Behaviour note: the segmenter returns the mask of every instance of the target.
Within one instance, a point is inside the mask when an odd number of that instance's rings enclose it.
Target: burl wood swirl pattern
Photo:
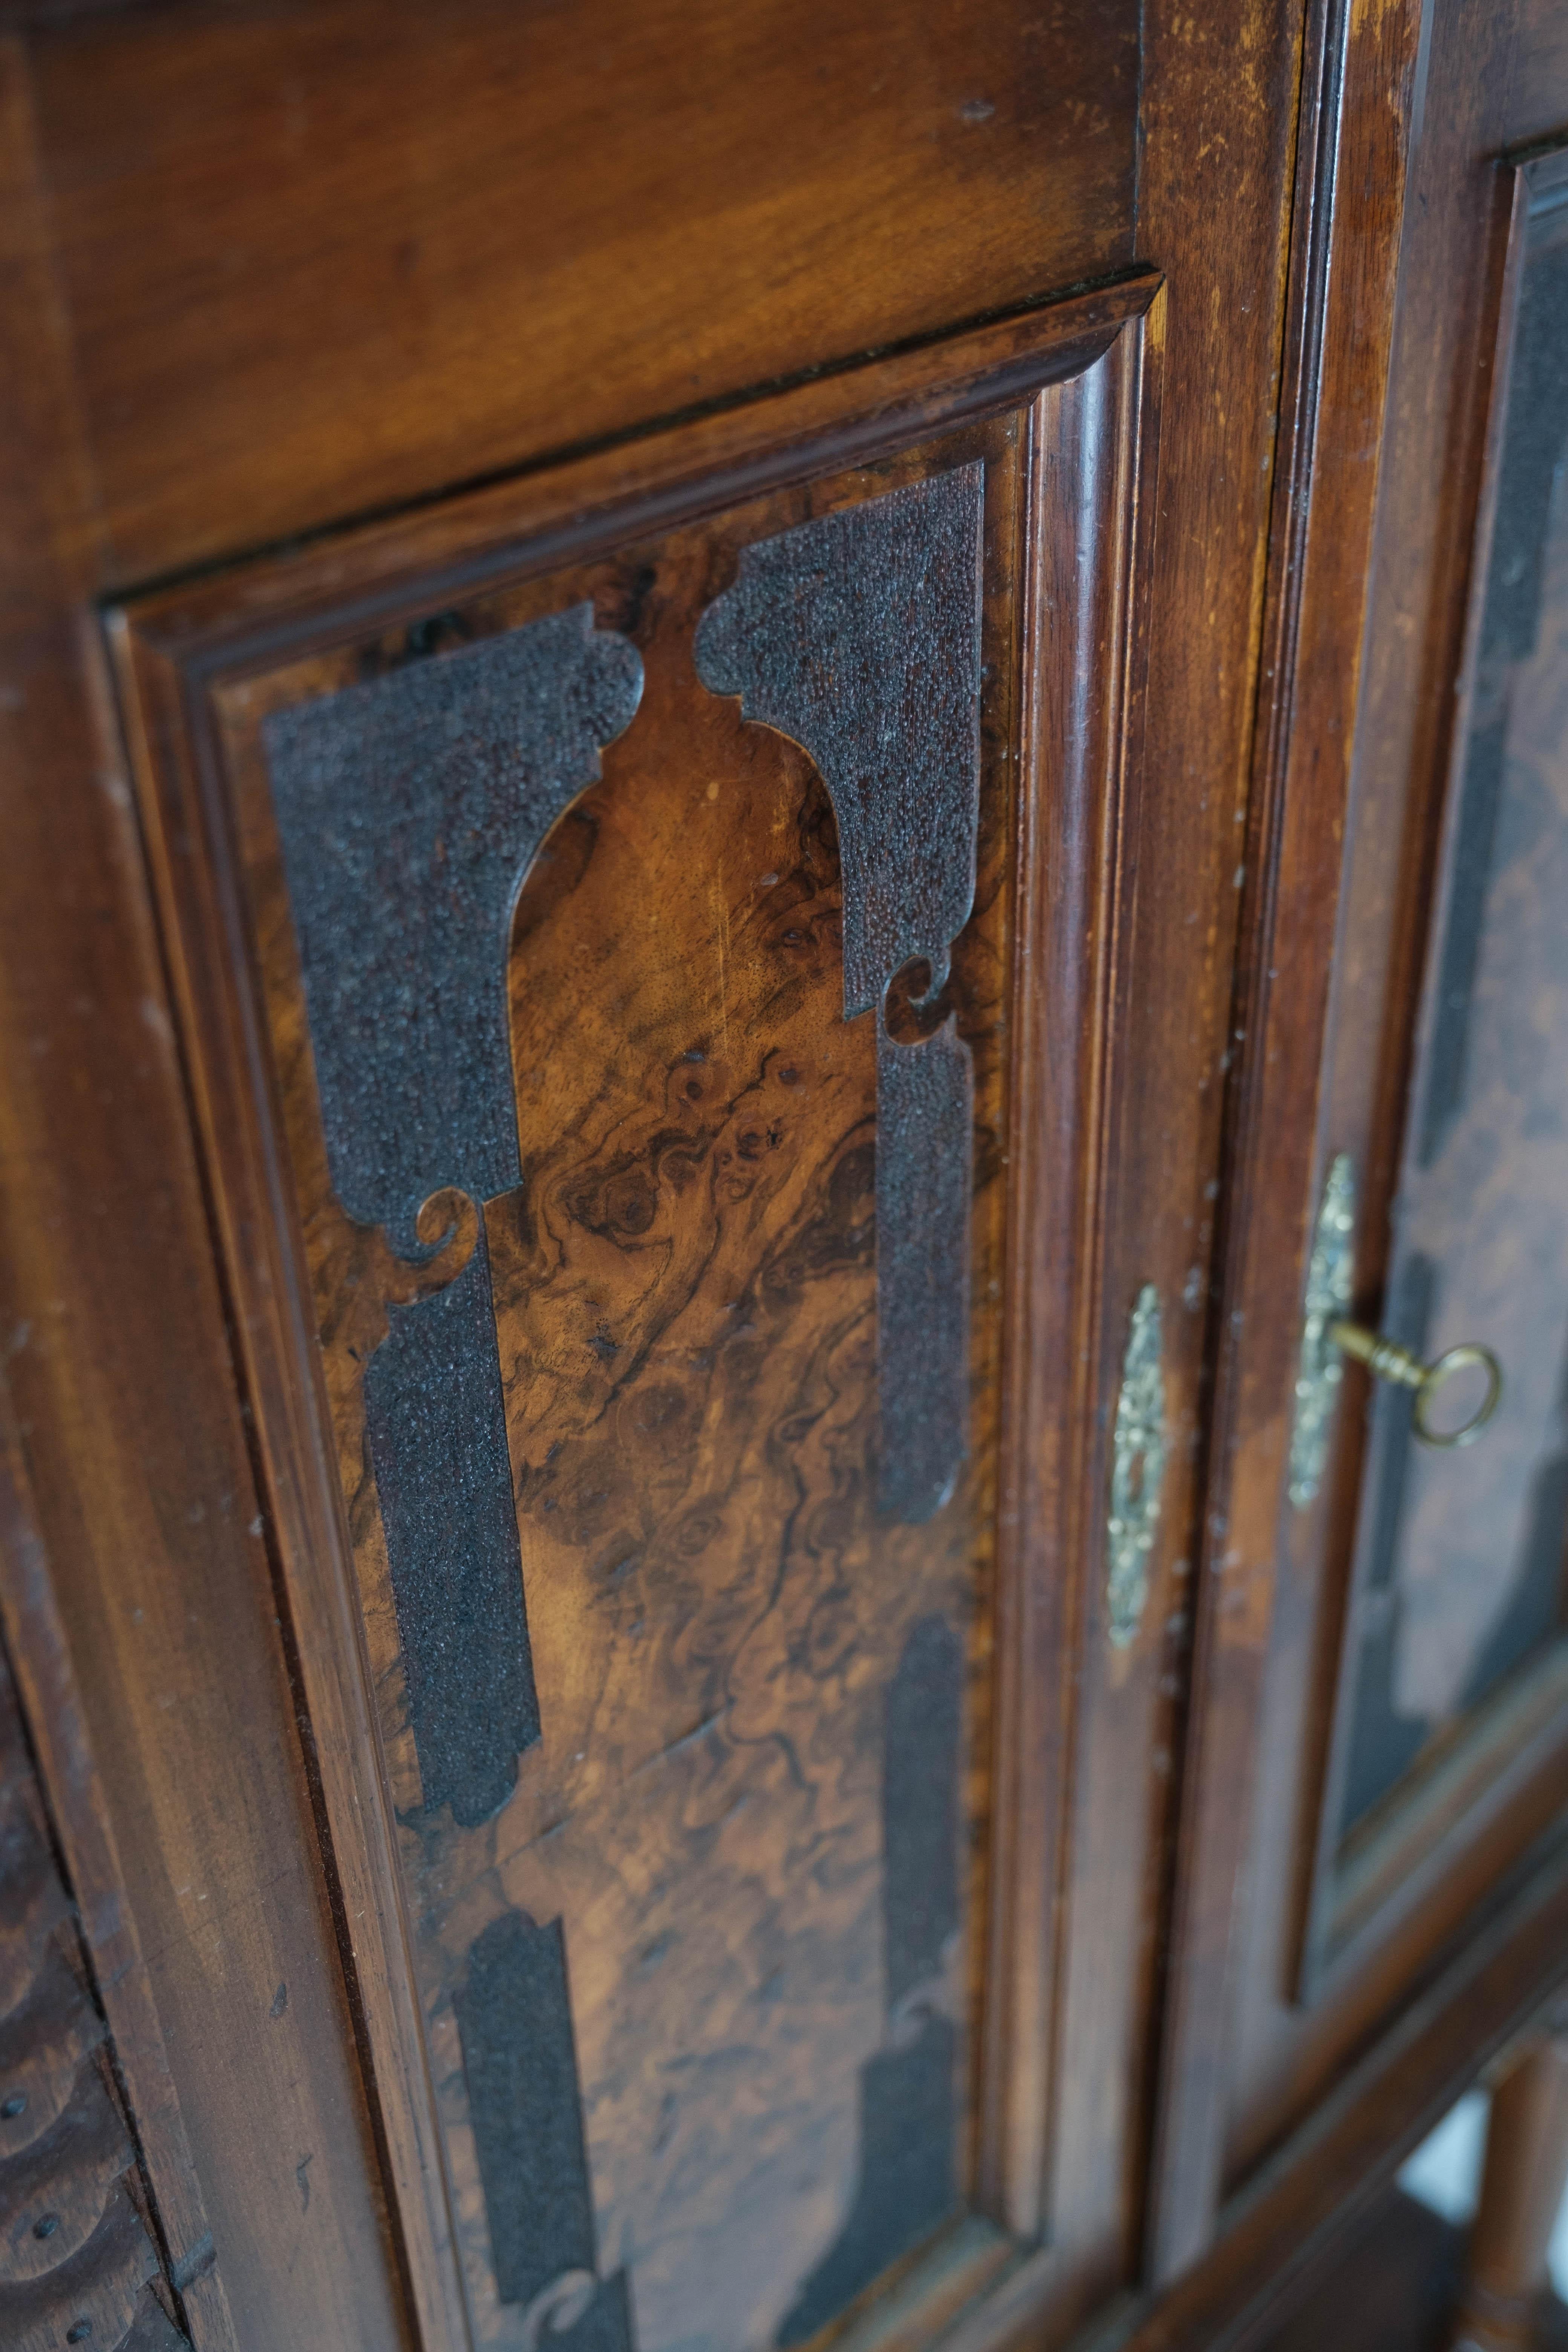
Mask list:
[[[962,2200],[980,1942],[1002,1188],[999,1179],[1014,674],[1015,427],[1002,419],[853,477],[807,487],[476,604],[442,624],[450,643],[593,596],[600,626],[626,632],[646,665],[641,710],[556,826],[519,896],[508,968],[521,1184],[484,1206],[542,1732],[498,1816],[469,1829],[423,1802],[363,1423],[363,1369],[387,1329],[386,1300],[442,1275],[442,1262],[414,1273],[331,1199],[257,724],[267,709],[409,656],[396,635],[233,689],[225,707],[261,963],[394,1796],[470,2311],[479,2342],[521,2346],[541,2319],[499,2295],[459,2029],[470,1957],[510,1914],[541,1930],[561,1922],[605,2309],[626,2281],[638,2352],[732,2352],[773,2342],[862,2197],[861,2075],[930,2016],[952,2021],[956,2204]],[[975,1066],[972,1444],[959,1490],[930,1527],[892,1526],[876,1508],[876,1013],[845,1020],[839,844],[825,784],[803,750],[697,682],[691,645],[701,613],[733,578],[739,547],[827,509],[975,456],[987,458],[986,669],[978,898],[938,1003],[893,1013],[906,1036],[954,1014]],[[951,1629],[964,1675],[963,1756],[955,1798],[961,1918],[934,1978],[907,1989],[886,1966],[883,1815],[889,1696],[912,1633],[937,1620]],[[455,1233],[447,1272],[472,1245]]]

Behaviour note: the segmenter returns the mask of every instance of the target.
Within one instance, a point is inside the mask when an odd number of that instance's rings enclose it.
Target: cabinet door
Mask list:
[[[1568,118],[1568,58],[1560,8],[1443,4],[1365,44],[1352,19],[1326,35],[1322,120],[1299,263],[1303,427],[1275,623],[1283,656],[1260,747],[1258,944],[1244,1021],[1255,1057],[1240,1129],[1215,1525],[1220,1573],[1263,1593],[1250,1655],[1209,1654],[1249,1730],[1215,1729],[1195,1781],[1194,1919],[1237,1902],[1218,1946],[1178,1960],[1194,2021],[1226,1979],[1235,1991],[1215,2065],[1192,2073],[1200,2029],[1181,2029],[1171,2063],[1163,2204],[1171,2258],[1191,2250],[1194,2211],[1289,2177],[1282,2148],[1300,2130],[1296,2235],[1339,2197],[1355,2132],[1396,2147],[1550,1977],[1560,1943],[1568,1731],[1563,1386],[1568,1335],[1568,1013],[1558,867],[1565,853],[1563,426],[1567,406],[1561,141]],[[1411,1388],[1419,1368],[1471,1341],[1496,1353],[1503,1386],[1489,1418],[1485,1364],[1456,1361],[1443,1391]],[[1380,1381],[1334,1335],[1339,1323],[1398,1342]],[[1236,1820],[1237,1775],[1257,1776],[1249,1816]],[[1352,192],[1348,217],[1322,212],[1323,188]]]
[[[1443,809],[1428,870],[1403,1125],[1392,1195],[1343,1151],[1331,1165],[1342,1230],[1319,1258],[1342,1257],[1345,1300],[1382,1301],[1381,1327],[1426,1361],[1475,1338],[1497,1354],[1503,1386],[1485,1423],[1487,1367],[1458,1363],[1428,1407],[1406,1387],[1384,1384],[1364,1401],[1353,1559],[1321,1814],[1319,1877],[1306,1969],[1321,1973],[1449,1829],[1550,1760],[1560,1773],[1568,1726],[1563,1580],[1568,1540],[1568,1032],[1558,866],[1568,850],[1568,775],[1562,699],[1568,681],[1568,527],[1562,492],[1568,394],[1568,196],[1561,150],[1501,168],[1510,212],[1490,382],[1490,418]],[[1293,1459],[1292,1507],[1310,1509],[1330,1469],[1321,1441],[1301,1438]],[[1364,1066],[1365,1045],[1346,1022],[1343,1060]],[[1308,1417],[1324,1371],[1303,1363]],[[1383,844],[1358,840],[1352,856],[1373,861]]]
[[[57,1808],[167,2245],[171,2323],[198,2345],[760,2350],[839,2335],[884,2345],[1067,2335],[1138,2278],[1199,1451],[1198,1421],[1271,450],[1299,26],[1294,7],[1029,5],[272,0],[83,9],[48,0],[0,37],[11,334],[1,557],[8,856],[0,861],[6,1372],[31,1533],[5,1562],[6,1635],[26,1656],[39,1591],[57,1611],[74,1731]]]

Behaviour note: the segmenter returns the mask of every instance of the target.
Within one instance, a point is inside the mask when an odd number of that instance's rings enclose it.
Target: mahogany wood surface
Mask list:
[[[892,5],[881,0],[807,15],[783,0],[734,12],[597,0],[590,10],[517,9],[506,0],[464,0],[434,12],[412,0],[348,0],[237,11],[189,0],[42,30],[32,47],[37,121],[96,478],[109,578],[116,586],[566,450],[1126,267],[1134,257],[1137,15],[1126,0],[1092,13]]]
[[[1560,1987],[1568,1898],[1561,1836],[1505,1900],[1476,1922],[1448,1958],[1367,2042],[1363,2052],[1227,2200],[1206,2253],[1162,2294],[1129,2299],[1086,2339],[1100,2352],[1254,2352],[1289,2311],[1311,2266],[1384,2195],[1399,2165],[1486,2068],[1525,2033]]]
[[[295,1706],[237,1394],[206,1213],[135,827],[89,604],[98,579],[89,460],[76,424],[68,341],[51,273],[47,212],[36,178],[26,58],[11,38],[4,46],[7,380],[22,407],[5,444],[6,807],[15,855],[5,867],[5,1373],[52,1594],[62,1622],[120,1875],[85,1922],[89,1945],[116,1935],[126,1905],[142,1965],[189,2153],[149,2132],[149,2169],[178,2264],[197,2260],[206,2229],[225,2243],[224,2286],[242,2341],[335,2331],[344,2343],[395,2344],[402,2324]],[[295,2170],[310,2156],[309,2210]]]
[[[831,2325],[846,2352],[1259,2346],[1313,2254],[1381,2195],[1401,2155],[1535,2012],[1568,1965],[1560,1717],[1548,1693],[1327,1898],[1321,1836],[1357,1472],[1348,1442],[1312,1514],[1282,1507],[1305,1248],[1329,1155],[1353,1148],[1373,1201],[1357,1281],[1376,1299],[1467,611],[1508,212],[1499,153],[1568,121],[1568,35],[1548,0],[1212,0],[1212,5],[502,5],[500,0],[68,0],[2,12],[0,269],[8,428],[0,441],[0,1360],[5,1399],[0,1615],[178,2329],[196,2347],[436,2351],[552,2339],[548,2314],[498,2301],[462,2071],[474,1953],[490,1928],[563,1923],[605,2283],[667,2193],[707,2247],[707,2331],[831,2219],[730,2227],[735,2184],[788,2136],[844,2173],[860,2063],[877,2042],[875,1707],[900,1644],[941,1612],[963,1629],[962,1928],[936,2000],[963,2051],[950,2221]],[[587,603],[642,661],[644,702],[525,881],[506,949],[522,1185],[481,1202],[545,1735],[488,1823],[427,1809],[360,1383],[394,1318],[479,1243],[478,1219],[417,1267],[332,1192],[265,745],[267,719]],[[973,1065],[970,1455],[947,1516],[887,1529],[858,1482],[877,1416],[868,1150],[879,1108],[874,1024],[843,1019],[845,850],[812,750],[696,683],[696,633],[751,546],[973,463],[986,478],[979,894],[942,996]],[[650,2050],[710,2040],[767,1894],[819,1965],[764,2101],[664,2124]],[[1142,1619],[1114,1642],[1106,1592],[1110,1454],[1130,1314],[1147,1285],[1160,1299],[1168,1458]],[[679,1335],[765,1296],[739,1355]],[[574,1356],[581,1297],[598,1285],[595,1361]],[[737,1632],[764,1560],[783,1598]],[[893,1035],[931,1033],[900,985]]]
[[[1259,2352],[1314,2352],[1326,2341],[1343,2345],[1346,2352],[1445,2352],[1462,2275],[1466,2232],[1395,2188],[1354,2228],[1326,2248],[1291,2316],[1272,2334]],[[1553,2295],[1542,2299],[1536,2315],[1535,2352],[1557,2352],[1568,2336],[1568,2307]]]
[[[114,1819],[98,1774],[32,1506],[20,1440],[6,1401],[0,1398],[0,1621],[13,1658],[18,1720],[40,1788],[47,1790],[47,1831],[75,1905],[83,1959],[112,2041],[116,2080],[134,2130],[143,2181],[168,2266],[178,2266],[184,2318],[225,2348],[236,2342],[226,2290],[209,2252],[214,2242],[174,2086],[160,2017],[115,1846]]]
[[[1266,2352],[1315,2352],[1326,2340],[1342,2344],[1348,2352],[1438,2352],[1450,2320],[1462,2263],[1463,2232],[1395,2188],[1354,2228],[1335,2240],[1302,2286],[1298,2309],[1267,2338]]]

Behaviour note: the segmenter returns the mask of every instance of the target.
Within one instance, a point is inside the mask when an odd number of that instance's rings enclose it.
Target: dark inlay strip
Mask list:
[[[973,1099],[972,1057],[951,1020],[920,1045],[901,1045],[881,1032],[879,1038],[877,1187],[878,1349],[880,1452],[879,1491],[882,1507],[907,1524],[928,1521],[950,1496],[967,1448]]]
[[[600,772],[599,749],[628,725],[641,696],[641,659],[626,639],[595,630],[585,604],[269,716],[264,727],[282,856],[298,942],[327,1153],[336,1197],[357,1223],[385,1226],[395,1250],[415,1261],[432,1255],[417,1226],[421,1207],[439,1191],[459,1189],[478,1205],[521,1181],[506,991],[510,927],[520,886],[556,817]],[[388,1308],[389,1336],[365,1373],[367,1437],[387,1539],[395,1602],[425,1801],[468,1826],[490,1815],[515,1787],[517,1753],[540,1733],[481,1213],[479,1245],[450,1287]]]
[[[977,462],[816,520],[742,551],[737,581],[705,613],[695,641],[698,673],[711,692],[740,695],[745,717],[784,731],[807,750],[826,783],[837,818],[844,892],[846,1017],[882,1006],[889,982],[911,960],[929,965],[928,1003],[946,982],[952,946],[973,908],[979,803],[983,466]],[[879,1286],[882,1507],[909,1521],[929,1518],[951,1492],[967,1446],[967,1209],[972,1176],[967,1047],[946,1027],[919,1046],[879,1055]]]
[[[468,1265],[447,1287],[410,1305],[388,1305],[389,1334],[366,1366],[363,1387],[366,1434],[383,1517],[412,1723],[427,1809],[449,1803],[458,1824],[474,1826],[494,1814],[516,1787],[518,1754],[539,1738],[541,1727],[525,1612],[519,1543],[483,1218]]]
[[[860,2172],[855,2200],[838,2237],[804,2284],[777,2336],[781,2347],[805,2341],[834,2318],[893,2263],[931,2234],[957,2208],[956,2032],[940,2003],[951,1943],[960,1926],[958,1849],[963,1653],[956,1635],[942,1618],[920,1620],[906,1643],[886,1702],[883,1795],[887,2038],[859,2075]]]
[[[910,1633],[889,1692],[886,1713],[883,1802],[885,1957],[889,2016],[942,1979],[960,1922],[958,1799],[963,1655],[957,1637],[943,1617],[933,1615],[920,1620]]]
[[[625,2275],[597,2279],[595,2222],[561,1921],[539,1927],[522,1912],[508,1911],[489,1924],[469,1950],[466,1985],[455,1997],[469,2108],[486,2205],[498,2298],[502,2304],[528,2305],[566,2352],[629,2352],[634,2338]]]

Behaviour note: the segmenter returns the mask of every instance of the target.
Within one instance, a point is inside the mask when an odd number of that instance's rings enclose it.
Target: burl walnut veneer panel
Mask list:
[[[1001,1500],[1048,1421],[1100,1490],[1098,1339],[1003,1415],[1001,1306],[1009,1255],[1048,1229],[1087,1301],[1095,1264],[1072,1240],[1104,1184],[1101,1020],[1118,898],[1117,812],[1136,774],[1131,629],[1148,286],[973,339],[709,444],[678,436],[647,457],[641,499],[584,505],[569,480],[529,530],[482,501],[406,538],[132,607],[115,631],[181,969],[290,1586],[333,1650],[300,1639],[316,1688],[362,1674],[362,1716],[322,1742],[334,1850],[377,1910],[360,1934],[372,2047],[403,2228],[443,2342],[647,2352],[803,2343],[911,2261],[924,2284],[917,2331],[1038,2257],[1052,2034],[1050,1849],[1016,1843],[1008,1783],[1048,1771],[1061,1698],[998,1653],[997,1618],[1026,1627],[1059,1561]],[[1061,967],[1060,1103],[1014,1045],[1025,948]],[[1070,927],[1049,933],[1029,846],[1082,832]],[[273,1264],[246,1200],[277,1187]]]

